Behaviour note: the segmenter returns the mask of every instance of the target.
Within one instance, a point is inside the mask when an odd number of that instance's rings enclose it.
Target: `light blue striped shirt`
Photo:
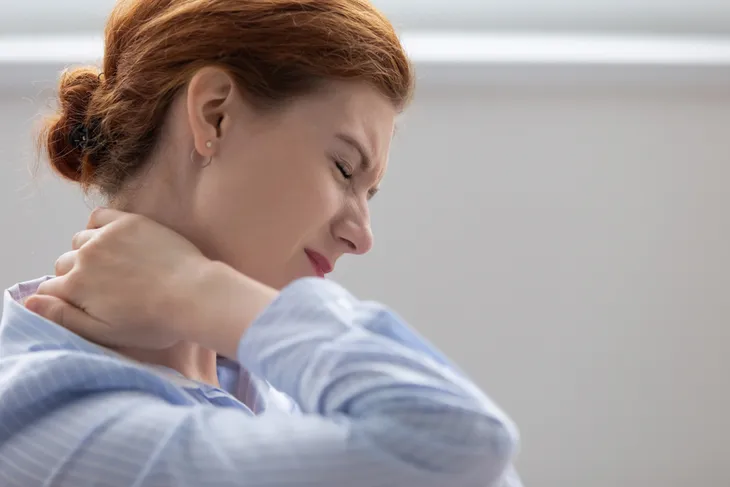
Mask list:
[[[189,487],[217,486],[270,487],[515,487],[521,485],[511,465],[517,442],[515,426],[471,381],[391,312],[378,304],[359,301],[335,283],[319,279],[303,279],[290,284],[246,332],[238,347],[238,364],[222,360],[219,369],[221,388],[190,381],[170,369],[138,363],[89,342],[23,308],[22,299],[33,293],[42,280],[20,284],[5,292],[0,334],[0,487],[164,486]]]

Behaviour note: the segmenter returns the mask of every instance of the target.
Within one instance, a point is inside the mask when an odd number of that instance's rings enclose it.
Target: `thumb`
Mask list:
[[[48,295],[33,295],[26,300],[25,306],[28,310],[37,314],[79,335],[86,336],[85,331],[89,330],[98,329],[104,326],[101,322],[93,318],[78,308],[56,297]]]

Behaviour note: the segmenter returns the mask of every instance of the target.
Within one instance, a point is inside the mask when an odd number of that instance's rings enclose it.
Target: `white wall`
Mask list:
[[[730,397],[728,384],[730,324],[730,249],[730,190],[730,92],[678,87],[662,90],[649,87],[485,87],[424,88],[402,123],[393,152],[389,177],[373,206],[376,246],[371,256],[346,260],[337,277],[359,295],[386,301],[466,368],[521,425],[524,449],[518,465],[528,487],[670,487],[730,485],[730,471],[727,467]],[[0,94],[0,176],[1,286],[51,272],[55,257],[67,249],[71,235],[85,222],[87,207],[77,190],[42,175],[31,183],[26,168],[33,159],[29,133],[45,94]]]

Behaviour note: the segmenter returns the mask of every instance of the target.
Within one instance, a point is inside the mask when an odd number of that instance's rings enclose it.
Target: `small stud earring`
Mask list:
[[[213,144],[213,142],[212,141],[208,141],[206,142],[206,146],[208,149],[212,148]]]

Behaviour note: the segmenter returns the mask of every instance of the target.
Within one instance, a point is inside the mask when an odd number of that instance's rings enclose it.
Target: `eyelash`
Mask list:
[[[348,171],[348,167],[346,163],[344,163],[337,159],[333,159],[333,162],[338,170],[341,174],[343,178],[347,181],[351,180],[353,177],[353,173]],[[368,192],[368,200],[375,196],[378,191],[379,190],[375,189]]]
[[[349,173],[346,165],[338,160],[334,160],[334,163],[337,168],[345,179],[347,180],[352,179],[353,175],[350,171]]]

